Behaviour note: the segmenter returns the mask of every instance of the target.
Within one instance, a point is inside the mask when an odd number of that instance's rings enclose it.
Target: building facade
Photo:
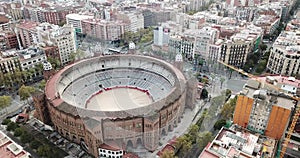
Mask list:
[[[85,19],[87,20],[82,20],[82,33],[92,37],[98,38],[105,41],[112,41],[121,39],[121,38],[125,31],[125,26],[126,24],[120,21],[110,21],[98,19]]]
[[[233,118],[233,122],[238,125],[242,127],[278,140],[283,137],[289,122],[291,114],[291,109],[295,107],[295,102],[287,97],[283,96],[279,96],[278,93],[274,93],[263,88],[259,82],[254,80],[249,80],[245,86],[246,87],[243,91],[241,95],[238,96],[235,110]]]
[[[274,43],[272,48],[271,51],[267,65],[267,68],[271,73],[284,75],[287,76],[291,76],[296,74],[300,74],[300,54],[298,53],[300,49],[297,43],[298,43],[299,39],[299,32],[300,31],[297,30],[293,31],[285,31],[281,33]]]
[[[46,23],[43,23],[36,27],[37,33],[39,38],[39,42],[42,42],[51,46],[57,46],[59,54],[59,58],[62,65],[69,63],[71,60],[71,54],[76,52],[75,38],[74,29],[73,27],[69,25],[65,25],[61,27],[60,26]]]
[[[38,43],[38,34],[37,36],[36,25],[37,27],[39,23],[30,21],[24,21],[17,25],[16,26],[16,32],[19,36],[19,43],[21,44],[20,48],[28,48],[28,47],[37,43]]]

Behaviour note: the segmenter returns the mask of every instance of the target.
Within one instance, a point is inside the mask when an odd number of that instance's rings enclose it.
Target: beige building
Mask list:
[[[271,51],[268,62],[267,67],[267,68],[271,73],[276,74],[286,75],[289,76],[300,73],[300,53],[299,55],[300,48],[299,46],[300,38],[299,34],[300,32],[299,30],[295,31],[288,31],[282,32],[273,45],[273,49]]]
[[[76,51],[75,38],[74,31],[73,27],[69,25],[65,25],[62,27],[55,25],[47,23],[43,23],[36,27],[38,35],[39,41],[47,44],[51,46],[57,46],[58,48],[61,62],[63,65],[68,63],[69,61],[70,63],[70,55]]]
[[[125,23],[124,23],[120,21],[110,21],[99,19],[84,19],[86,20],[82,20],[82,33],[93,37],[100,38],[101,40],[105,40],[109,41],[116,40],[120,39],[122,34],[124,34],[125,30]]]
[[[30,21],[23,21],[16,26],[16,31],[17,35],[18,33],[20,38],[18,39],[20,44],[21,44],[20,48],[27,48],[32,45],[36,43],[37,43],[38,39],[36,29],[35,31],[36,25],[37,27],[39,23]]]

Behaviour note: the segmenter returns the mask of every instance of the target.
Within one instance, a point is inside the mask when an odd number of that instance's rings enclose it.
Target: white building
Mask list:
[[[158,28],[154,29],[154,45],[160,46],[164,46],[168,44],[169,40],[169,36],[170,30],[169,28],[165,28],[160,26],[161,27],[156,27]]]
[[[26,49],[25,49],[17,52],[20,57],[19,59],[20,61],[22,71],[24,71],[28,70],[32,68],[34,68],[39,64],[43,65],[43,62],[47,60],[46,57],[45,53],[40,49],[36,47],[31,47]]]
[[[114,158],[112,157],[117,158],[122,158],[124,153],[124,151],[123,150],[116,147],[112,147],[112,146],[105,144],[103,144],[98,148],[99,158],[109,158],[107,157]]]
[[[71,54],[76,52],[75,40],[74,29],[71,25],[65,25],[62,27],[57,26],[59,25],[55,25],[47,23],[43,23],[38,26],[37,29],[39,37],[39,41],[42,42],[46,43],[50,45],[56,45],[58,48],[61,62],[63,65],[68,63],[69,61],[70,63],[70,56]]]
[[[136,32],[140,29],[143,29],[144,27],[144,18],[142,13],[141,12],[133,11],[124,11],[126,12],[121,12],[116,16],[118,16],[118,20],[122,20],[123,22],[127,23],[127,26],[125,28],[126,31]]]
[[[208,53],[209,47],[209,45],[215,43],[219,38],[219,32],[217,29],[210,27],[203,27],[202,29],[192,30],[187,30],[184,32],[184,36],[195,39],[194,40],[194,54],[198,54],[207,59],[209,55]]]
[[[72,25],[75,30],[75,32],[80,33],[82,33],[82,25],[81,21],[84,20],[88,19],[92,19],[95,17],[90,15],[74,14],[69,14],[67,15],[66,16],[66,20],[67,24]]]
[[[270,54],[267,66],[267,68],[271,73],[284,75],[289,76],[296,74],[300,74],[300,53],[299,55],[300,47],[299,45],[300,39],[299,33],[300,34],[299,30],[294,30],[296,31],[285,31],[281,33],[274,43]]]

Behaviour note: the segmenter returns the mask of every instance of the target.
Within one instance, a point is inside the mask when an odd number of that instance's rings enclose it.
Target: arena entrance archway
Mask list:
[[[127,148],[132,149],[133,148],[133,144],[131,140],[128,140],[127,142],[126,149],[129,149]]]

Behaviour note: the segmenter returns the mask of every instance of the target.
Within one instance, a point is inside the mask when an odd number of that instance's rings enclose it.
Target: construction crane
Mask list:
[[[297,101],[297,105],[295,109],[295,112],[292,117],[293,118],[291,123],[288,129],[288,132],[286,136],[282,145],[282,148],[280,154],[280,158],[284,158],[285,153],[289,142],[292,134],[294,131],[294,129],[298,120],[300,113],[300,102],[299,104],[300,98],[295,96],[294,96],[290,94],[285,94],[294,100]],[[227,67],[244,75],[248,77],[256,80],[261,83],[268,84],[268,86],[272,87],[278,91],[282,91],[283,90],[274,85],[267,82],[264,82],[260,80],[259,79],[257,76],[250,74],[241,69],[239,69],[231,65],[227,64],[222,61],[218,61],[218,62]]]

